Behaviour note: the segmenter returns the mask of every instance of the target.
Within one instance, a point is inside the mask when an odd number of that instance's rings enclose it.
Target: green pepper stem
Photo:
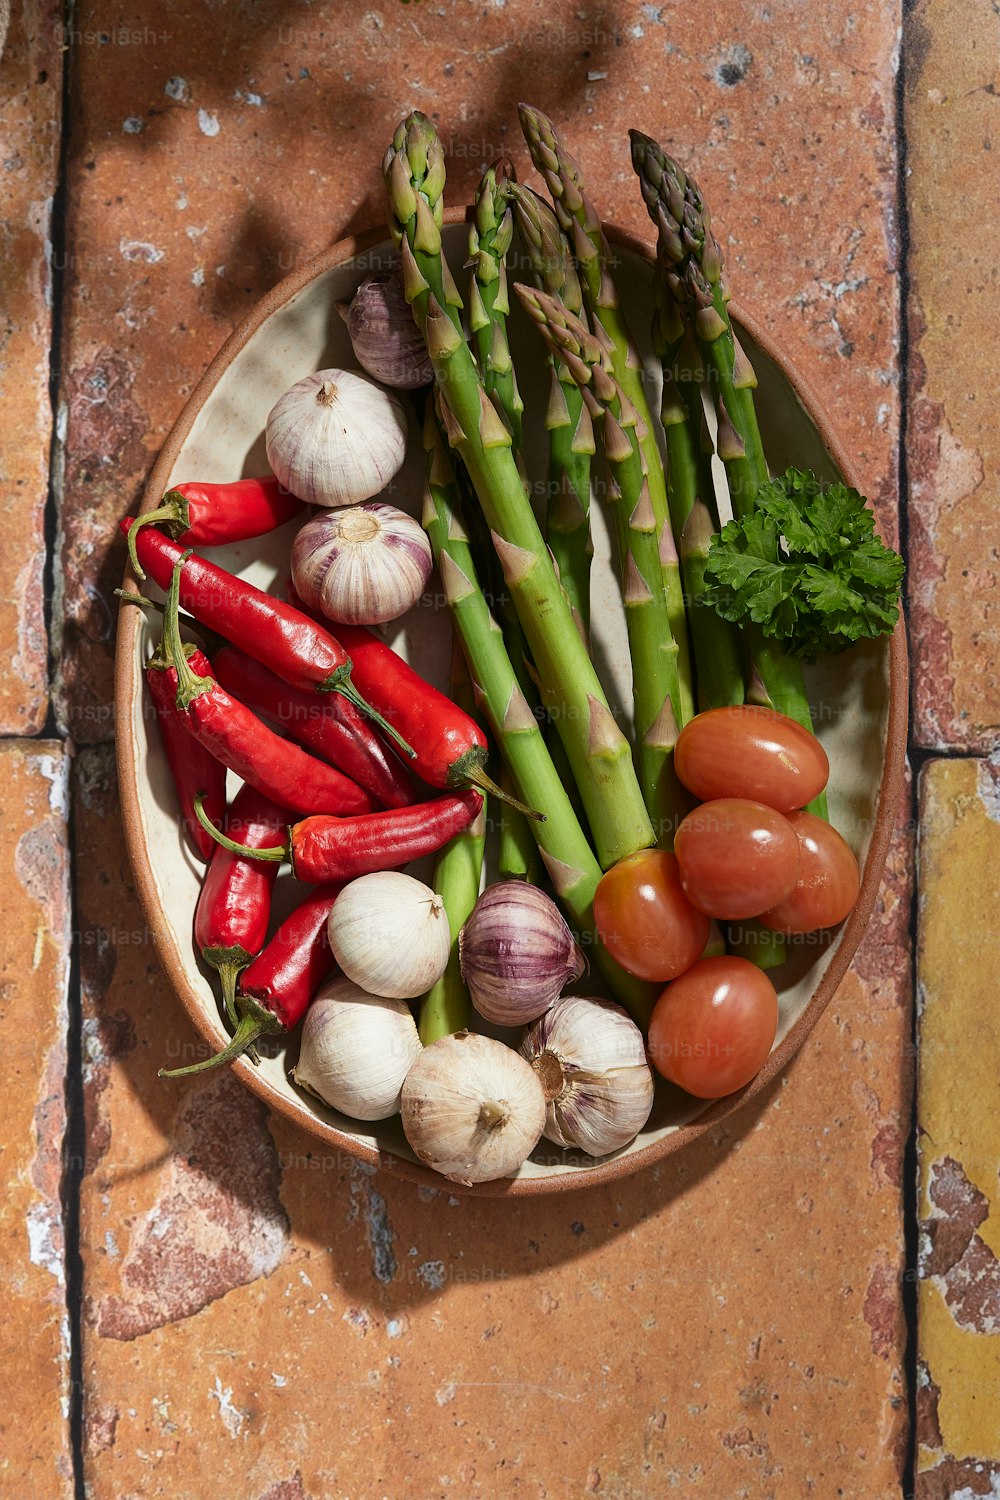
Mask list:
[[[266,1029],[265,1024],[261,1018],[249,1012],[240,1018],[233,1036],[227,1046],[211,1057],[194,1064],[173,1070],[159,1069],[158,1076],[162,1078],[176,1078],[204,1072],[224,1065],[233,1061],[247,1052],[251,1045]]]
[[[175,501],[168,501],[165,496],[159,507],[134,519],[128,531],[127,542],[129,556],[132,569],[140,581],[145,580],[146,574],[138,560],[136,548],[136,538],[140,530],[147,525],[166,523],[175,527],[178,523],[185,531],[189,523],[187,515],[182,513],[180,505]]]
[[[337,691],[369,718],[402,749],[405,754],[412,758],[416,758],[416,751],[382,715],[377,712],[360,693],[350,679],[349,670],[341,667],[330,678],[319,687],[320,691]]]
[[[186,710],[194,699],[210,689],[212,685],[211,679],[195,674],[189,665],[179,628],[179,596],[181,571],[191,552],[190,548],[174,563],[164,611],[163,637],[162,644],[169,662],[176,672],[178,680],[176,703],[178,709]]]
[[[217,843],[231,852],[244,857],[279,863],[291,857],[291,844],[290,840],[279,846],[268,846],[256,849],[235,842],[215,827],[204,812],[203,797],[200,792],[194,799],[194,810],[199,823]]]

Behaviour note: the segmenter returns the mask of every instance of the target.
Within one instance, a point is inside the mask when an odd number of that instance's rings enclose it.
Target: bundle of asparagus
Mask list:
[[[391,232],[399,248],[405,296],[424,337],[435,377],[426,415],[427,492],[424,522],[477,697],[504,761],[502,776],[522,802],[545,811],[545,821],[529,825],[503,809],[503,872],[530,876],[533,837],[547,877],[579,934],[586,934],[612,991],[642,1022],[648,1018],[652,992],[605,953],[594,933],[593,898],[602,872],[654,844],[667,851],[691,801],[674,772],[674,745],[696,710],[756,703],[812,727],[800,663],[759,619],[739,631],[723,615],[712,576],[721,525],[712,472],[713,452],[724,464],[735,521],[750,519],[769,477],[754,406],[755,374],[732,329],[719,249],[698,184],[646,135],[632,131],[632,162],[658,236],[651,345],[662,367],[661,447],[635,342],[623,315],[611,250],[577,162],[546,115],[524,104],[518,113],[530,156],[550,192],[551,203],[516,180],[512,163],[502,157],[482,177],[470,224],[468,311],[441,249],[445,158],[433,123],[417,111],[399,125],[383,162]],[[597,433],[600,437],[632,666],[634,744],[614,717],[589,651],[591,470]],[[533,284],[513,287],[544,341],[552,373],[547,411],[548,459],[543,532],[532,506],[524,450],[524,411],[506,329],[511,309],[506,263],[517,229]],[[771,934],[754,955],[764,967],[781,960],[781,938]],[[704,410],[704,390],[715,411],[714,447]],[[822,792],[810,809],[826,815]]]

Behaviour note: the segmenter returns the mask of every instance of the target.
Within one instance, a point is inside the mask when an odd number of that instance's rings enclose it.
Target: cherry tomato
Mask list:
[[[761,970],[745,959],[730,956],[703,959],[664,989],[654,1007],[648,1034],[648,1052],[655,1067],[667,1079],[699,1098],[716,1099],[741,1088],[755,1076],[771,1050],[778,1024],[778,999],[773,984]]]
[[[724,797],[704,803],[685,817],[675,835],[674,850],[679,864],[682,888],[693,906],[713,917],[734,920],[755,916],[775,906],[793,889],[799,873],[799,848],[796,834],[787,818],[759,801]]]
[[[624,858],[604,874],[594,895],[594,917],[599,938],[612,956],[632,974],[657,983],[677,977],[701,956],[709,937],[710,919],[692,906],[681,888],[677,858],[672,853],[650,848]]]
[[[682,729],[675,747],[674,764],[679,780],[701,801],[730,797],[749,798],[784,812],[803,807],[823,790],[829,777],[829,760],[818,738],[794,720],[765,706],[744,705],[717,708],[700,713]]]
[[[800,851],[800,870],[797,882],[789,894],[759,916],[765,926],[787,934],[799,934],[836,925],[846,917],[856,903],[860,888],[860,871],[854,854],[840,833],[824,820],[804,811],[789,814],[788,818],[798,838]]]

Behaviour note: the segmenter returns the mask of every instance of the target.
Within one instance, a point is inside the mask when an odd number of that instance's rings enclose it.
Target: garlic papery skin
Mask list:
[[[536,887],[519,880],[508,880],[491,885],[481,896],[459,935],[461,972],[477,1011],[486,1019],[498,1025],[523,1025],[537,1018],[553,1004],[565,986],[585,973],[587,963],[569,928],[551,899]]]
[[[449,920],[441,896],[420,881],[403,873],[386,871],[362,876],[346,885],[336,901],[328,921],[328,936],[333,955],[345,975],[371,994],[406,1000],[423,994],[444,974],[451,947]]]
[[[354,624],[378,624],[398,618],[419,600],[430,574],[433,561],[431,547],[422,526],[409,515],[383,502],[373,501],[361,505],[325,511],[306,522],[296,535],[291,552],[291,575],[297,593],[306,605],[333,621]]]
[[[364,502],[380,492],[403,465],[408,425],[400,399],[357,372],[329,369],[304,377],[282,396],[267,415],[265,443],[269,465],[281,484],[299,499],[316,506],[336,507]]]
[[[359,286],[350,304],[338,304],[348,330],[355,356],[362,368],[383,384],[400,389],[414,389],[429,383],[434,374],[423,336],[404,295],[401,272],[396,269],[367,277]]]
[[[419,1159],[449,1179],[467,1185],[513,1175],[537,1144],[545,1122],[546,1107],[543,1087],[526,1060],[503,1043],[475,1033],[461,1032],[442,1038],[423,1049],[407,1076],[401,1094],[402,1123],[408,1142]]]
[[[654,1098],[654,1077],[647,1061],[643,1034],[620,1005],[591,997],[569,996],[562,998],[529,1029],[521,1043],[521,1054],[532,1064],[542,1083],[547,1102],[544,1136],[560,1145],[578,1148],[594,1156],[603,1156],[630,1143],[647,1122]]]
[[[411,1012],[403,1002],[369,994],[350,980],[338,978],[327,982],[316,995],[305,1015],[299,1059],[291,1074],[294,1081],[343,1114],[359,1120],[381,1120],[398,1113],[402,1084],[422,1048]]]

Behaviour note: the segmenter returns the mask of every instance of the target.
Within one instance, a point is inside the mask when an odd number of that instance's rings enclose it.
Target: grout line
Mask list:
[[[66,1300],[69,1335],[69,1398],[68,1421],[74,1500],[85,1500],[83,1433],[84,1408],[82,1318],[84,1282],[80,1228],[81,1188],[85,1165],[86,1131],[83,1074],[82,1001],[74,852],[76,844],[72,769],[70,770],[67,827],[70,855],[70,903],[72,939],[68,960],[65,1108],[66,1120],[60,1193],[63,1211]],[[66,728],[58,722],[53,698],[60,664],[52,645],[61,521],[58,479],[62,461],[62,439],[58,429],[62,363],[68,234],[68,164],[73,86],[75,0],[64,0],[63,25],[67,44],[63,62],[59,164],[53,199],[50,234],[53,252],[50,275],[51,321],[49,392],[53,423],[44,529],[46,556],[44,575],[44,608],[48,647],[49,703],[43,735],[68,740]]]
[[[903,1368],[908,1419],[905,1454],[901,1477],[901,1494],[907,1500],[915,1494],[917,1445],[917,1366],[919,1354],[919,1333],[916,1277],[918,1257],[917,1100],[916,934],[919,897],[916,878],[912,882],[908,928],[910,951],[910,1038],[913,1067],[909,1119],[902,1161],[902,1216],[904,1263],[901,1297],[906,1334]],[[908,505],[910,496],[908,456],[910,349],[909,325],[910,301],[908,165],[906,107],[909,19],[914,0],[901,0],[898,63],[895,83],[896,201],[898,247],[898,368],[899,372],[898,485],[898,531],[900,551],[906,561],[904,608],[908,602],[910,546]],[[931,753],[910,740],[909,755],[912,770],[911,799],[911,821],[916,818],[918,806],[918,779],[920,767]],[[915,666],[912,657],[909,664],[911,699]]]

